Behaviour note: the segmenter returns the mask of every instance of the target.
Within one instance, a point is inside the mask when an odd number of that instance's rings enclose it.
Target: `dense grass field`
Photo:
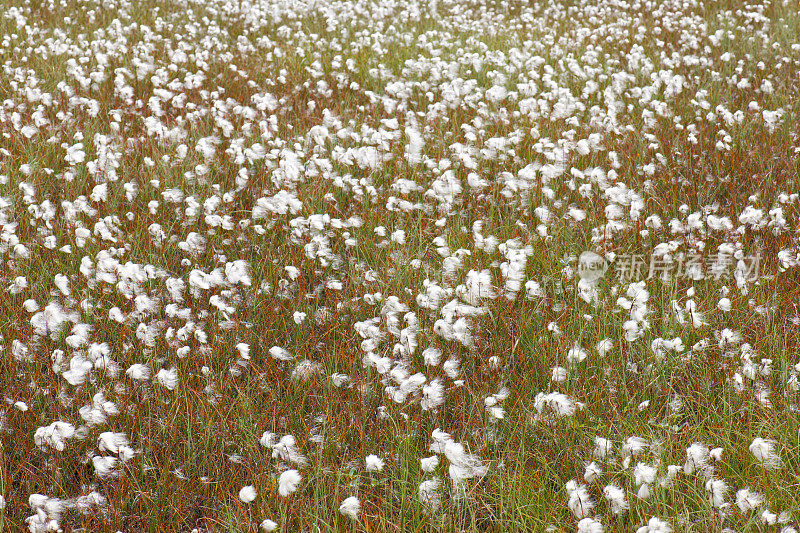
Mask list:
[[[747,2],[734,0],[4,0],[0,6],[0,500],[1,532],[425,532],[797,532],[800,515],[800,3],[796,0]]]

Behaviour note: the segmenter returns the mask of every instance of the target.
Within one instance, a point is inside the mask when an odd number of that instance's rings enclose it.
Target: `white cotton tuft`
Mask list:
[[[33,533],[56,531],[61,531],[59,522],[61,517],[61,513],[65,510],[65,502],[57,498],[50,498],[41,494],[31,494],[28,499],[28,503],[32,510],[35,514],[25,519],[29,530]]]
[[[765,499],[763,495],[752,491],[748,488],[743,488],[736,492],[736,505],[742,513],[746,513],[761,506],[764,503]]]
[[[250,503],[256,499],[257,493],[254,487],[250,485],[241,488],[238,495],[239,499],[244,503]]]
[[[613,448],[613,443],[609,440],[602,437],[594,437],[595,447],[593,451],[593,455],[596,459],[600,460],[604,460],[609,453]]]
[[[765,439],[758,437],[751,442],[749,449],[753,456],[761,463],[763,467],[769,470],[780,468],[782,463],[780,456],[776,453],[775,448],[776,444],[775,441]]]
[[[484,464],[480,457],[466,453],[463,445],[452,440],[445,443],[444,448],[444,454],[450,463],[449,472],[451,478],[456,485],[463,480],[485,475],[488,470],[488,465]]]
[[[294,382],[303,382],[309,380],[315,376],[323,373],[323,369],[320,363],[306,359],[305,359],[296,364],[290,375],[290,379]]]
[[[235,285],[240,283],[242,286],[251,287],[252,281],[249,272],[249,265],[247,261],[243,260],[237,260],[230,263],[226,263],[225,268],[225,273],[226,277],[231,284]]]
[[[125,433],[103,432],[98,436],[98,449],[101,451],[108,451],[112,453],[119,454],[123,451],[128,451],[129,450],[130,443]]]
[[[436,455],[420,459],[421,469],[425,472],[431,472],[437,468],[439,464],[439,459]]]
[[[610,338],[605,338],[596,344],[595,348],[601,357],[605,357],[609,351],[613,348],[613,342]]]
[[[657,472],[657,468],[651,465],[641,462],[636,464],[634,471],[634,481],[637,486],[645,484],[652,484],[655,480]]]
[[[574,399],[562,393],[555,392],[547,393],[539,392],[534,399],[534,408],[538,411],[536,415],[537,419],[550,416],[557,418],[573,416],[580,406]]]
[[[291,360],[295,357],[285,349],[277,346],[273,346],[269,351],[270,356],[274,359],[278,361],[287,361]]]
[[[420,502],[431,509],[436,510],[438,509],[441,501],[441,497],[439,493],[439,488],[441,484],[438,478],[434,478],[421,482],[418,488],[418,497]]]
[[[116,457],[110,456],[96,456],[91,459],[97,476],[102,479],[112,477],[116,477],[120,474],[116,469],[119,461]]]
[[[422,387],[422,394],[423,396],[420,402],[422,410],[427,411],[440,406],[444,403],[444,386],[440,378],[436,378],[428,384]]]
[[[278,435],[269,431],[265,431],[260,438],[259,443],[264,447],[271,448],[277,443],[278,439]]]
[[[566,488],[568,495],[568,507],[579,520],[586,517],[592,512],[596,505],[587,490],[585,485],[578,484],[576,480],[571,480],[566,484]]]
[[[707,465],[710,452],[708,448],[705,444],[699,442],[695,442],[686,449],[686,461],[684,465],[684,472],[689,475],[694,474],[697,470],[704,471]]]
[[[602,473],[602,468],[595,462],[593,461],[586,466],[584,476],[584,480],[588,483],[593,483]]]
[[[354,496],[352,496],[345,499],[342,503],[339,508],[339,512],[344,516],[351,518],[353,520],[357,520],[360,512],[361,507],[359,499]]]
[[[766,509],[762,512],[760,520],[764,524],[771,525],[775,525],[777,522],[778,515]]]
[[[48,447],[58,451],[63,451],[66,446],[66,440],[75,437],[76,433],[76,429],[73,425],[66,422],[56,421],[47,426],[38,428],[34,434],[34,442],[41,450],[46,450]]]
[[[562,383],[567,380],[568,374],[568,370],[565,368],[560,366],[556,366],[551,369],[552,373],[551,380],[556,383]]]
[[[409,164],[413,166],[422,163],[422,152],[424,144],[423,138],[417,130],[412,127],[408,126],[405,129],[406,136],[408,137],[408,142],[405,146],[404,151],[404,155]]]
[[[667,522],[663,521],[656,517],[651,517],[646,525],[641,527],[636,530],[636,533],[672,533],[672,528]]]
[[[307,458],[297,449],[296,440],[292,435],[286,435],[281,437],[279,441],[275,442],[276,435],[265,431],[260,441],[261,444],[272,449],[272,457],[281,460],[294,463],[301,466],[307,465]]]
[[[709,501],[712,506],[716,508],[723,508],[726,504],[725,500],[729,489],[727,483],[721,480],[711,479],[706,482],[706,489],[709,493]]]
[[[249,360],[250,358],[250,346],[246,343],[238,343],[235,347],[239,353],[239,354],[242,359]]]
[[[259,528],[268,533],[269,533],[277,529],[278,524],[272,520],[268,519],[264,519],[261,523]]]
[[[464,285],[460,293],[464,300],[471,305],[479,305],[482,300],[487,299],[495,299],[497,296],[492,284],[492,278],[490,270],[485,269],[479,272],[471,269],[467,274]]]
[[[368,455],[365,459],[365,467],[366,471],[371,472],[379,472],[383,470],[385,464],[383,460],[376,455]]]
[[[441,350],[434,347],[430,347],[425,349],[422,353],[425,364],[429,366],[435,366],[439,364],[442,354]]]
[[[302,479],[302,477],[297,470],[287,470],[280,475],[279,480],[279,487],[278,491],[280,496],[284,497],[288,496],[296,491]]]
[[[169,369],[161,369],[157,374],[155,380],[161,385],[166,388],[170,390],[174,390],[177,386],[179,381],[177,369],[173,367]]]
[[[629,508],[629,504],[626,498],[625,490],[615,484],[608,484],[603,490],[603,494],[608,501],[612,511],[615,514],[619,514]]]
[[[578,526],[577,533],[604,533],[605,529],[603,525],[600,521],[593,518],[588,517],[582,519],[578,522]]]
[[[586,351],[576,342],[568,351],[567,356],[567,360],[571,365],[575,365],[585,360],[588,355]]]

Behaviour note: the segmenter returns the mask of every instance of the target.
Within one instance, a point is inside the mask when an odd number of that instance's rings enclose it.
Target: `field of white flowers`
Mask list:
[[[800,524],[800,3],[792,0],[5,0],[0,15],[0,532],[512,531],[590,533],[797,532]]]

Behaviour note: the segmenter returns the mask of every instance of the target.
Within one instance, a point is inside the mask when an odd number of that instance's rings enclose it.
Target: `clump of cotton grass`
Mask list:
[[[160,369],[155,378],[156,382],[160,385],[169,390],[173,390],[177,387],[179,380],[178,371],[175,367],[168,369]]]
[[[702,443],[697,442],[690,445],[686,450],[686,460],[683,469],[686,474],[693,474],[697,471],[706,472],[708,467],[709,451],[708,447]]]
[[[451,440],[445,443],[443,452],[450,464],[448,468],[449,475],[455,486],[460,486],[463,480],[469,479],[485,475],[488,470],[488,466],[476,455],[467,453],[463,445]]]
[[[601,461],[605,460],[614,449],[614,443],[608,439],[598,436],[594,436],[594,442],[595,446],[593,451],[593,455],[597,460]]]
[[[579,520],[577,529],[578,533],[605,533],[606,529],[600,521],[594,518],[587,517]]]
[[[263,531],[269,533],[276,530],[278,526],[276,522],[270,519],[265,519],[259,524],[259,528]]]
[[[289,469],[281,473],[278,480],[278,492],[281,497],[287,497],[297,490],[302,479],[302,477],[298,471],[293,469]]]
[[[47,426],[38,428],[34,434],[34,442],[40,449],[45,450],[49,448],[59,451],[64,451],[66,447],[68,439],[76,437],[76,429],[72,424],[61,421],[56,421]]]
[[[132,379],[138,381],[148,381],[152,374],[152,370],[148,366],[143,364],[135,363],[126,370],[126,374]]]
[[[664,521],[657,517],[651,517],[648,521],[646,525],[639,527],[636,531],[636,533],[672,533],[673,530],[671,526],[668,522]]]
[[[726,499],[729,491],[729,487],[725,481],[718,479],[711,479],[706,482],[705,487],[709,494],[709,502],[712,507],[719,508],[723,508],[729,505]]]
[[[289,361],[295,358],[289,351],[284,348],[277,346],[273,346],[268,351],[270,356],[274,359],[278,361]]]
[[[747,513],[760,507],[764,504],[765,498],[763,494],[754,492],[748,488],[744,488],[737,491],[736,494],[735,501],[736,505],[743,514]]]
[[[385,462],[379,457],[376,455],[372,454],[365,457],[365,470],[368,472],[381,472],[385,466]]]
[[[657,473],[657,467],[639,461],[634,468],[634,481],[638,488],[637,495],[638,499],[649,499],[652,493],[650,487],[655,481]]]
[[[252,502],[256,499],[257,493],[256,489],[252,485],[248,485],[241,488],[238,494],[239,499],[244,503],[248,504]]]
[[[342,515],[351,519],[352,520],[357,520],[361,510],[360,500],[354,496],[350,496],[343,501],[339,507],[339,511]]]
[[[426,512],[437,511],[441,505],[441,495],[440,493],[441,481],[436,477],[426,480],[420,483],[418,487],[418,500],[425,506]]]
[[[542,421],[547,422],[553,422],[558,419],[573,416],[577,411],[583,407],[582,403],[565,394],[557,392],[545,393],[541,392],[536,395],[534,402],[535,413],[533,418],[534,422]]]
[[[582,519],[588,517],[596,506],[596,502],[591,497],[585,485],[579,483],[575,480],[569,480],[565,487],[568,497],[567,506],[577,519]]]
[[[586,482],[591,484],[601,476],[603,472],[602,468],[597,462],[593,461],[586,465],[583,478]]]
[[[629,509],[629,506],[624,489],[615,484],[606,485],[603,489],[603,495],[609,503],[611,510],[613,514],[619,514]]]
[[[487,396],[484,400],[484,405],[491,422],[495,422],[501,420],[505,417],[505,412],[503,408],[500,404],[502,402],[507,398],[510,392],[508,388],[504,387],[497,393]]]
[[[421,469],[425,472],[432,472],[438,467],[439,463],[439,457],[435,456],[425,457],[420,459]]]
[[[95,456],[91,458],[96,476],[101,479],[106,479],[120,477],[121,473],[119,469],[120,461],[117,457],[109,456]]]
[[[28,504],[35,514],[27,518],[26,522],[30,531],[36,533],[50,531],[57,531],[61,530],[60,524],[61,514],[66,510],[67,506],[63,500],[56,498],[51,498],[41,494],[31,494],[28,499]]]
[[[293,463],[301,467],[306,465],[308,461],[307,457],[298,449],[295,437],[292,435],[285,435],[281,437],[269,431],[265,431],[259,439],[259,444],[271,450],[272,458]]]
[[[315,376],[322,374],[323,370],[321,364],[315,361],[306,359],[299,362],[292,371],[290,377],[294,382],[306,382],[310,380]]]
[[[781,458],[776,451],[776,444],[773,440],[764,439],[760,437],[756,437],[749,446],[749,450],[756,460],[767,470],[775,470],[781,468],[782,464]]]

